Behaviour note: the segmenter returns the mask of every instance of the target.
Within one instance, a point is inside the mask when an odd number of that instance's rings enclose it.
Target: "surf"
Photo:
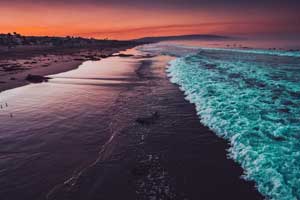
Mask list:
[[[195,50],[190,54],[178,58],[170,62],[167,72],[171,82],[179,85],[180,89],[185,93],[186,99],[195,105],[200,121],[214,131],[217,135],[230,141],[231,147],[228,151],[228,156],[240,164],[244,170],[243,179],[255,181],[257,188],[262,194],[271,199],[300,199],[300,143],[300,71],[300,67],[297,53],[285,51],[279,52],[264,50],[243,50],[235,49],[227,50],[215,48],[198,48],[195,54]]]

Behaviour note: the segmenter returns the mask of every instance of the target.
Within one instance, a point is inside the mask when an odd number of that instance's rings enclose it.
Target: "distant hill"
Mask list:
[[[26,46],[40,46],[40,45],[52,47],[85,47],[101,45],[102,46],[104,45],[111,46],[115,44],[117,45],[121,44],[125,44],[133,41],[122,41],[103,39],[86,38],[78,37],[73,37],[69,36],[63,37],[39,36],[24,36],[20,34],[16,33],[1,34],[0,32],[0,47],[8,47],[13,48],[11,47]]]
[[[196,35],[186,35],[174,36],[170,36],[152,37],[146,37],[138,39],[134,40],[136,41],[139,42],[158,42],[165,41],[182,40],[226,40],[233,39],[233,38],[225,36],[213,35],[198,34]]]

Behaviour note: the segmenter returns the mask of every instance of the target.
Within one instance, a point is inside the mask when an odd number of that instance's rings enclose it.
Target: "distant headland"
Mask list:
[[[133,41],[142,42],[160,42],[164,41],[181,40],[231,40],[235,39],[235,38],[227,36],[214,35],[204,34],[195,34],[191,35],[187,35],[169,36],[164,36],[152,37],[148,37],[140,38]]]

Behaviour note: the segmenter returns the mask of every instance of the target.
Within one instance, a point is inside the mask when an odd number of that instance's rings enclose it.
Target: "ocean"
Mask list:
[[[201,45],[191,42],[174,42],[170,43],[151,44],[142,47],[143,51],[178,57],[169,63],[167,73],[172,83],[177,84],[184,93],[188,101],[195,105],[200,122],[211,129],[215,134],[227,140],[230,144],[228,151],[228,157],[241,165],[244,170],[243,178],[250,181],[254,181],[259,192],[269,199],[287,200],[300,199],[300,94],[300,51],[269,48],[252,48],[222,47],[218,45]]]

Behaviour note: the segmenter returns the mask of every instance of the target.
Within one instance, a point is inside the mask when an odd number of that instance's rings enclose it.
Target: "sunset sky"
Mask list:
[[[249,35],[256,36],[285,37],[291,38],[296,37],[300,34],[300,0],[198,0],[90,0],[53,0],[49,1],[43,0],[0,0],[0,33],[17,32],[25,35],[76,36],[102,38],[125,39],[137,38],[147,36],[191,34]]]

